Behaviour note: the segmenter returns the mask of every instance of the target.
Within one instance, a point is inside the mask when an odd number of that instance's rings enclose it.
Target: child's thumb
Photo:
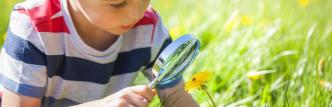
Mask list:
[[[142,96],[149,100],[150,101],[151,101],[155,94],[153,93],[152,89],[148,88],[148,86],[144,85],[139,85],[135,86],[129,87],[130,91],[132,91],[132,92]]]

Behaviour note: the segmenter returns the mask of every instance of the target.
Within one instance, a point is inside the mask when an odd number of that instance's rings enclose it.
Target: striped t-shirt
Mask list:
[[[143,18],[130,30],[119,37],[114,44],[104,51],[99,51],[85,44],[76,31],[67,6],[66,0],[29,0],[15,5],[10,17],[10,21],[5,42],[1,52],[0,61],[0,80],[2,85],[7,89],[18,94],[42,99],[42,106],[65,106],[78,104],[102,98],[131,85],[137,74],[141,70],[150,81],[152,77],[151,68],[156,57],[171,41],[167,30],[162,23],[160,17],[152,8],[148,8]]]

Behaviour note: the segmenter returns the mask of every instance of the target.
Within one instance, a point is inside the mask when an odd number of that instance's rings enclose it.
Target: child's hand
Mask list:
[[[121,90],[117,92],[102,99],[92,101],[78,105],[72,106],[75,107],[147,107],[150,101],[151,101],[155,94],[155,91],[152,91],[151,89],[144,85],[138,85],[136,86],[128,87]]]
[[[105,105],[102,106],[104,107],[147,107],[150,101],[151,101],[155,94],[155,92],[154,92],[146,86],[144,85],[140,85],[136,86],[128,87],[117,92],[103,99],[102,99]]]

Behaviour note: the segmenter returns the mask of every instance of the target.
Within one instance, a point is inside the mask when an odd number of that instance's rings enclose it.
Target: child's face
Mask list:
[[[144,13],[148,7],[150,2],[150,0],[76,0],[79,5],[79,7],[81,11],[85,17],[90,23],[103,30],[117,35],[120,35],[126,32],[136,24],[144,15]]]

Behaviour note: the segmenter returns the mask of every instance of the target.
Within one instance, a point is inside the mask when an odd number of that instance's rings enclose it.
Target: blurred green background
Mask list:
[[[189,80],[194,73],[206,70],[214,74],[207,83],[207,88],[216,102],[217,106],[237,106],[259,106],[322,107],[332,106],[332,42],[332,0],[205,0],[201,1],[193,0],[151,0],[153,6],[159,13],[162,17],[165,24],[168,28],[173,39],[175,39],[181,35],[187,33],[192,33],[201,41],[202,45],[200,54],[193,64],[184,75],[185,80]],[[4,35],[8,25],[9,13],[16,0],[2,0],[0,10],[0,34]],[[200,91],[195,91],[190,93],[202,107],[210,106],[207,95]],[[135,83],[136,84],[147,84],[146,79],[140,74]],[[152,107],[161,105],[156,97],[150,105]],[[0,42],[2,45],[4,37],[2,35]]]

